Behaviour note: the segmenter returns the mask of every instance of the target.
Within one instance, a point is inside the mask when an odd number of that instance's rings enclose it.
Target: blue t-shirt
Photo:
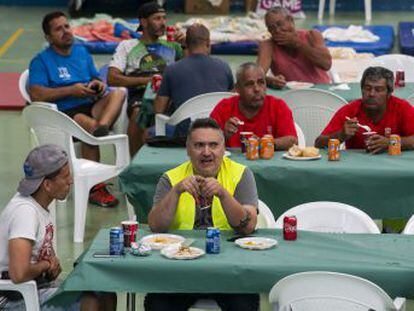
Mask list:
[[[57,53],[50,47],[41,52],[31,61],[29,69],[29,86],[35,85],[39,85],[44,87],[53,88],[63,87],[72,85],[76,83],[88,83],[94,78],[98,78],[99,74],[96,69],[92,58],[88,51],[83,47],[79,45],[73,45],[70,55],[64,56]],[[57,106],[60,111],[63,111],[87,104],[92,104],[96,100],[94,96],[83,98],[79,98],[70,96],[56,101]]]

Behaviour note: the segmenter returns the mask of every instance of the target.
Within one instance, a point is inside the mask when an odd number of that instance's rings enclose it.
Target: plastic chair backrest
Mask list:
[[[219,101],[226,98],[236,95],[235,93],[227,92],[214,92],[210,93],[207,93],[196,96],[188,100],[179,107],[171,116],[167,124],[175,125],[188,118],[190,118],[192,121],[198,118],[208,117]]]
[[[27,88],[28,84],[29,75],[29,71],[27,68],[26,70],[22,72],[19,78],[19,90],[21,95],[24,99],[25,101],[30,103],[31,101],[31,99]]]
[[[317,202],[312,202],[299,205],[290,209],[281,215],[276,222],[276,227],[282,229],[283,227],[283,218],[287,215],[295,215],[297,218],[297,230],[303,230],[320,232],[343,233],[372,233],[376,234],[380,232],[374,221],[364,212],[352,206],[338,202],[321,201]]]
[[[272,228],[276,228],[276,222],[273,214],[269,207],[263,202],[264,201],[259,200],[258,205],[259,214],[258,215],[256,229],[261,228],[267,228],[271,229]]]
[[[347,101],[341,97],[329,91],[317,89],[303,89],[299,90],[295,90],[289,91],[284,95],[284,99],[292,111],[294,120],[301,128],[303,130],[307,144],[312,145],[317,137],[318,137],[329,122],[337,110],[347,104]]]
[[[372,66],[379,66],[384,67],[392,71],[395,75],[396,71],[401,70],[405,70],[405,82],[414,82],[414,71],[410,69],[414,67],[414,57],[412,56],[400,54],[389,54],[387,55],[383,55],[376,57],[371,60],[366,68]],[[358,81],[361,81],[363,73],[366,70],[361,70],[358,75]]]
[[[405,234],[414,234],[414,214],[408,221],[402,233]]]
[[[377,311],[396,310],[394,303],[387,293],[375,284],[365,279],[355,276],[342,273],[319,271],[313,272],[304,272],[291,275],[282,279],[274,285],[269,294],[269,302],[278,306],[277,310],[365,310],[367,311],[371,309]]]
[[[18,284],[14,284],[11,280],[0,280],[0,291],[17,291],[21,293],[23,297],[26,307],[25,311],[40,311],[39,301],[38,297],[37,286],[35,281],[29,281]]]
[[[92,136],[88,133],[69,117],[59,111],[42,106],[42,103],[35,102],[31,105],[26,107],[23,111],[23,116],[30,127],[34,130],[39,144],[53,143],[61,146],[67,151],[71,161],[76,158],[72,135],[82,141],[88,141]]]

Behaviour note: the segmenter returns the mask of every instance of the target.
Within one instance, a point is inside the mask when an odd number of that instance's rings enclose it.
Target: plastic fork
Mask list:
[[[363,129],[368,132],[371,132],[372,131],[370,127],[366,125],[362,125],[359,123],[357,123],[357,126]],[[346,116],[346,119],[348,120],[352,119],[350,117]]]

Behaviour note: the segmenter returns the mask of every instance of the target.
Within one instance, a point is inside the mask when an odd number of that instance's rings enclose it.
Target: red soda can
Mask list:
[[[175,28],[172,26],[168,26],[167,25],[166,30],[167,41],[172,42],[176,41],[175,40],[174,36],[175,32]]]
[[[296,240],[297,238],[297,220],[296,216],[286,216],[284,217],[283,232],[284,236],[284,240]]]
[[[404,87],[405,85],[405,74],[404,70],[397,70],[396,72],[395,87]]]
[[[138,226],[138,221],[128,220],[126,221],[122,221],[121,224],[123,229],[124,235],[124,247],[129,248],[131,247],[131,243],[136,241]]]
[[[162,75],[158,74],[154,74],[152,77],[152,89],[154,93],[157,93],[161,85],[162,79]]]

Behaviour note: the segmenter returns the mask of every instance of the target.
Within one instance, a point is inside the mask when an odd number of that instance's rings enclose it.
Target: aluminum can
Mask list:
[[[248,139],[254,135],[254,133],[252,132],[240,132],[240,139],[241,147],[241,151],[244,155],[246,152],[246,148],[248,141]]]
[[[393,156],[397,155],[401,155],[401,139],[399,135],[393,134],[391,134],[389,139],[388,154]]]
[[[396,73],[395,83],[395,87],[404,87],[405,85],[405,74],[404,70],[397,70]]]
[[[267,134],[263,136],[260,141],[260,158],[265,159],[269,159],[273,158],[274,154],[275,145],[274,144],[274,139],[272,135],[271,134]]]
[[[126,221],[122,221],[121,224],[123,229],[124,239],[124,246],[125,248],[129,248],[131,247],[131,243],[136,241],[137,235],[138,226],[138,222],[133,220],[128,220]]]
[[[246,151],[246,158],[249,160],[255,160],[259,158],[259,141],[254,135],[247,140]]]
[[[158,74],[154,74],[152,77],[152,89],[154,93],[157,93],[161,85],[162,79],[162,75]]]
[[[122,255],[124,252],[124,237],[122,228],[118,227],[113,227],[110,229],[109,254],[112,255]]]
[[[329,139],[328,144],[328,160],[331,161],[339,161],[340,159],[340,143],[339,139]]]
[[[297,238],[297,220],[296,216],[285,216],[284,219],[283,230],[284,240],[296,240]]]
[[[172,42],[176,41],[175,40],[174,36],[175,32],[175,28],[172,26],[167,26],[166,29],[166,33],[167,41]]]
[[[220,231],[218,228],[210,227],[206,229],[206,247],[205,249],[207,254],[216,254],[220,253]]]

